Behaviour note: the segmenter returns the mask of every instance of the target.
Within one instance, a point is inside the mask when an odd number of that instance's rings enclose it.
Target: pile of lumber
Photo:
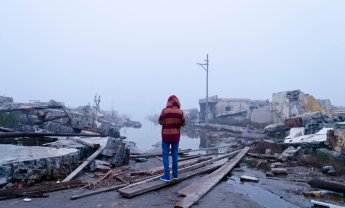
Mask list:
[[[31,187],[18,188],[14,188],[1,191],[0,192],[0,200],[2,200],[20,197],[48,197],[47,195],[43,195],[43,193],[53,192],[56,191],[73,188],[79,187],[84,185],[85,184],[77,180],[72,181],[59,183],[52,183],[36,185]]]

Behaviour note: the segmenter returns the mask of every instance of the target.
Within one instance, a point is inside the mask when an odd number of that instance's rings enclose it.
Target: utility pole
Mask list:
[[[199,65],[203,68],[205,69],[206,73],[206,109],[205,113],[206,111],[205,120],[207,127],[208,125],[208,109],[209,111],[208,106],[208,76],[209,66],[209,62],[208,53],[207,56],[205,60],[204,59],[205,63],[196,63]]]

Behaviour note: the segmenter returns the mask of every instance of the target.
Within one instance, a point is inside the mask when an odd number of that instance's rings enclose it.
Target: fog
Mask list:
[[[65,102],[69,107],[92,103],[94,95],[98,93],[102,96],[101,107],[105,109],[113,109],[136,118],[160,112],[170,94],[175,94],[180,98],[183,108],[198,107],[198,99],[205,97],[205,71],[195,63],[203,61],[208,53],[210,57],[209,95],[234,98],[270,99],[273,92],[299,89],[318,98],[328,98],[336,105],[345,105],[345,94],[342,88],[345,72],[345,0],[290,0],[286,1],[268,0],[249,0],[235,1],[229,0],[209,1],[197,0],[181,1],[154,0],[100,1],[40,1],[0,1],[0,95],[12,96],[17,101],[41,100],[46,101],[53,99]]]

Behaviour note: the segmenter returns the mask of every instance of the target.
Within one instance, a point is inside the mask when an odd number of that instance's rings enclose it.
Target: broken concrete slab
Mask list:
[[[319,144],[327,141],[327,134],[328,130],[330,130],[333,128],[323,128],[323,129],[316,133],[317,134],[312,134],[300,136],[294,137],[287,137],[284,142],[286,144],[307,144],[305,143],[314,144]]]
[[[104,171],[105,170],[110,170],[111,168],[111,164],[109,162],[100,160],[95,160],[88,166],[90,166],[89,169],[91,171],[100,170]]]
[[[272,163],[270,167],[273,168],[285,168],[285,164],[280,162],[274,162],[276,163]]]
[[[271,171],[274,175],[286,175],[288,173],[286,168],[272,168]]]
[[[345,154],[345,131],[343,130],[329,130],[327,134],[327,142],[326,142],[329,146],[330,150],[335,151],[340,153]]]
[[[281,161],[285,161],[290,160],[294,158],[298,152],[299,151],[301,150],[301,147],[295,148],[291,146],[287,148],[279,157],[279,158]]]
[[[245,182],[243,181],[252,182],[259,182],[259,179],[255,177],[244,175],[240,177],[240,181]]]
[[[321,172],[331,175],[335,175],[336,173],[336,171],[334,167],[332,166],[323,166],[321,170],[323,171]]]
[[[79,160],[79,154],[77,149],[57,148],[29,146],[1,145],[0,146],[0,151],[3,155],[0,159],[0,177],[7,177],[8,182],[20,180],[21,181],[33,180],[36,181],[43,179],[47,179],[60,178],[66,175],[78,166]]]

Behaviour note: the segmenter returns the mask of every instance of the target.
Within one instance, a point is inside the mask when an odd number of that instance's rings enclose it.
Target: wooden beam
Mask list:
[[[94,160],[96,159],[98,155],[102,152],[105,147],[104,145],[103,147],[101,147],[95,152],[87,159],[76,169],[65,178],[62,182],[67,182],[71,180],[75,177],[86,167]]]
[[[63,183],[55,183],[41,184],[30,187],[25,187],[20,189],[16,188],[9,189],[1,191],[0,192],[0,200],[15,198],[25,196],[35,195],[35,194],[52,192],[71,188],[79,187],[83,185],[84,185],[84,183],[74,180],[76,181],[71,181]]]
[[[164,170],[164,166],[159,166],[157,167],[152,168],[145,170],[132,172],[130,175],[132,176],[139,175],[155,175],[163,172]],[[199,157],[201,158],[197,158],[181,162],[178,163],[178,168],[180,169],[197,163],[212,159],[212,157]],[[171,164],[170,167],[171,169]]]
[[[211,164],[197,169],[185,172],[180,174],[179,178],[175,180],[171,180],[167,182],[162,181],[158,178],[152,181],[144,183],[139,183],[136,185],[131,185],[127,187],[125,187],[119,190],[119,193],[123,196],[127,198],[130,198],[150,191],[155,190],[172,185],[178,183],[195,175],[200,174],[201,174],[212,171],[220,167],[222,165],[218,164]]]
[[[196,203],[215,186],[240,162],[242,158],[246,155],[250,148],[246,146],[243,150],[232,159],[220,168],[213,172],[207,176],[204,176],[208,178],[208,179],[203,181],[203,183],[199,183],[199,181],[195,182],[196,183],[200,185],[196,186],[192,185],[196,188],[193,193],[188,194],[185,198],[176,204],[175,207],[180,208],[188,208],[192,206]]]
[[[180,149],[179,154],[183,154],[193,152],[203,151],[217,149],[233,146],[231,145],[223,145],[225,146],[216,147],[204,148],[193,150],[190,149],[186,150],[181,150]],[[162,156],[162,153],[154,153],[152,154],[136,154],[130,155],[130,158],[146,157],[147,158],[151,157]]]
[[[276,160],[279,158],[276,156],[272,155],[260,154],[252,153],[248,153],[248,156],[262,159],[269,159]]]
[[[187,196],[189,194],[194,192],[199,185],[206,181],[207,181],[210,176],[211,175],[206,175],[208,176],[205,176],[199,180],[198,179],[198,183],[194,183],[186,187],[178,192],[179,195],[182,196]],[[239,153],[242,150],[237,150],[233,152],[223,156],[216,158],[210,161],[210,162],[214,162],[216,161],[215,159],[219,159],[218,160],[222,159],[227,158],[234,155]]]
[[[216,158],[210,160],[195,164],[185,168],[180,169],[179,172],[180,173],[182,173],[199,168],[210,164],[217,161],[227,158],[232,157],[240,152],[240,150],[237,150],[232,152]],[[127,187],[133,186],[144,183],[147,183],[153,181],[157,179],[159,179],[160,176],[154,176],[143,179],[141,179],[134,181],[137,182]]]
[[[94,195],[101,193],[106,192],[117,190],[126,186],[128,185],[126,184],[119,184],[121,185],[117,185],[106,188],[101,189],[97,190],[84,193],[76,195],[70,197],[71,200],[74,200],[82,198],[89,196]]]

